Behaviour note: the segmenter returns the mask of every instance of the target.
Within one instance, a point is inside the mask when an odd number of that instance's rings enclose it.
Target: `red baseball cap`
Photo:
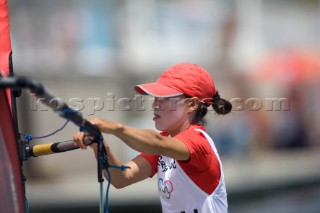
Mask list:
[[[215,85],[209,73],[204,69],[197,64],[183,63],[179,63],[169,68],[158,78],[156,82],[137,85],[135,86],[135,90],[139,93],[143,95],[150,95],[156,97],[161,97],[165,98],[178,96],[183,94],[187,95],[191,97],[196,97],[200,100],[204,102],[209,106],[216,92]]]

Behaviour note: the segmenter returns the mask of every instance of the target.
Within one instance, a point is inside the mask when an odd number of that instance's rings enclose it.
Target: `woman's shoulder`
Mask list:
[[[181,132],[177,135],[175,136],[176,138],[183,137],[196,137],[200,139],[202,139],[200,138],[206,139],[206,138],[202,132],[200,131],[196,131],[199,130],[205,131],[205,127],[201,125],[191,124],[193,125],[191,125],[185,130]]]
[[[211,147],[208,142],[207,138],[205,136],[201,131],[197,131],[197,130],[201,130],[205,131],[205,127],[204,126],[196,125],[191,125],[189,128],[175,136],[175,138],[176,138],[185,143],[189,149],[190,152],[197,151],[201,151],[205,153],[211,153]]]

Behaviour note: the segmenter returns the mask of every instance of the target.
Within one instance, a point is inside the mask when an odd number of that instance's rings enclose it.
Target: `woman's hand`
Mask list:
[[[73,141],[75,145],[82,149],[87,149],[87,145],[85,145],[84,140],[86,138],[90,139],[89,134],[85,133],[80,131],[81,132],[77,132],[73,137]],[[91,117],[93,118],[88,119],[89,122],[95,126],[101,131],[101,127],[103,126],[103,120],[99,118],[95,117]],[[90,147],[93,148],[94,148],[94,146]]]
[[[96,117],[92,117],[88,119],[88,121],[97,127],[101,132],[109,134],[113,134],[123,126],[119,123],[114,122],[106,120]]]
[[[84,140],[87,136],[88,138],[88,134],[85,133],[80,131],[81,132],[77,132],[73,137],[73,139],[74,145],[75,145],[82,149],[87,149],[87,145],[84,144]]]
[[[88,119],[89,122],[98,128],[101,132],[106,133],[112,133],[115,128],[115,126],[119,126],[119,124],[96,117],[93,117]],[[73,137],[73,140],[75,145],[82,149],[87,149],[87,145],[85,145],[84,140],[85,138],[90,139],[92,139],[88,133],[86,133],[79,131],[81,132],[77,132]],[[109,145],[104,141],[104,146],[105,144],[106,149],[109,149]],[[95,150],[95,143],[91,146],[89,146]]]
[[[89,122],[95,126],[101,131],[102,131],[101,129],[104,125],[103,126],[104,121],[103,119],[96,117],[92,117],[88,119]]]

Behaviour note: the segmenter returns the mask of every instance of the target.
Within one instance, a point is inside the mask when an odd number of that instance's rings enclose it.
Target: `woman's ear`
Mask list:
[[[187,110],[191,112],[194,111],[196,111],[200,106],[200,100],[198,98],[194,97],[190,98],[188,98],[186,105],[187,103]]]

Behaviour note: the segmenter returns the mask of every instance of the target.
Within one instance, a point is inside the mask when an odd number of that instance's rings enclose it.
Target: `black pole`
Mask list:
[[[27,180],[23,170],[23,161],[24,159],[22,153],[22,148],[24,148],[21,143],[22,143],[20,139],[21,139],[19,132],[18,118],[17,111],[17,107],[16,98],[21,96],[21,89],[19,88],[13,88],[10,90],[11,108],[13,124],[16,136],[16,141],[19,153],[20,164],[23,184],[23,192],[25,196],[26,194],[26,190],[25,183]],[[9,77],[14,77],[13,65],[12,56],[12,52],[10,52],[8,60],[9,60]],[[24,204],[26,207],[26,199],[24,199]]]
[[[21,89],[15,88],[16,89],[11,89],[11,107],[13,120],[14,126],[16,132],[18,142],[20,139],[20,135],[18,134],[19,130],[18,121],[17,111],[16,98],[21,96]],[[9,56],[9,75],[10,77],[14,77],[13,67],[12,60],[12,51]]]

